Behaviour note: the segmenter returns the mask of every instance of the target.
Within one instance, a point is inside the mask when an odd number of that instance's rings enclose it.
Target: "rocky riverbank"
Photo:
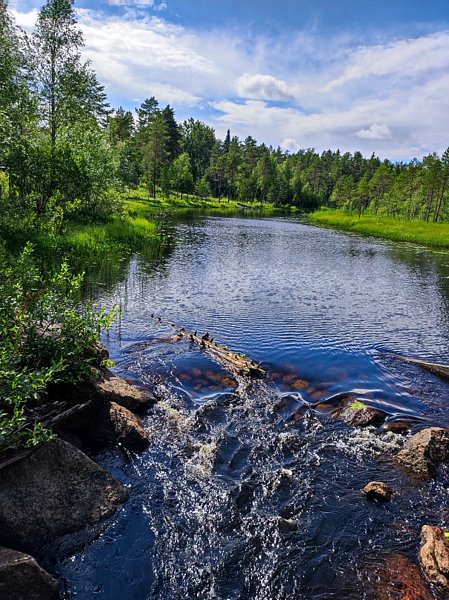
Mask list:
[[[134,452],[144,449],[151,440],[138,415],[150,407],[157,400],[151,392],[114,375],[106,368],[98,367],[95,380],[77,385],[52,385],[45,402],[34,415],[53,430],[56,438],[33,449],[12,453],[0,464],[0,597],[4,600],[48,600],[58,597],[58,583],[37,564],[44,548],[51,547],[61,537],[98,524],[112,515],[128,497],[128,490],[87,455],[88,451],[111,445],[119,445]],[[106,348],[100,348],[101,360],[107,356]]]

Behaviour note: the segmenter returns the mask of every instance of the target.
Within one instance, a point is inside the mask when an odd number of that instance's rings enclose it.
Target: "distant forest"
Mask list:
[[[146,185],[149,195],[193,194],[199,198],[212,197],[249,203],[258,202],[309,210],[324,206],[410,219],[449,221],[449,148],[440,156],[436,153],[405,163],[382,161],[374,155],[366,159],[359,151],[352,154],[329,150],[319,153],[309,148],[293,154],[258,142],[250,136],[242,140],[228,131],[224,140],[218,139],[213,128],[193,118],[178,124],[170,104],[162,108],[155,97],[147,98],[134,112],[109,106],[104,89],[90,64],[82,60],[83,41],[71,0],[48,0],[39,13],[34,31],[30,36],[14,25],[5,0],[0,0],[0,194],[1,218],[19,219],[24,222],[53,224],[56,228],[64,219],[103,218],[120,209],[121,192],[126,188]]]

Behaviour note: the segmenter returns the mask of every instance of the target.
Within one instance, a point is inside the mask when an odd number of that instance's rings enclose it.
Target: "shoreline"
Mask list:
[[[422,221],[409,221],[387,218],[365,213],[359,218],[357,213],[349,213],[339,210],[320,210],[307,215],[310,224],[337,230],[355,233],[359,235],[417,244],[433,249],[440,249],[449,250],[449,223],[429,223]]]

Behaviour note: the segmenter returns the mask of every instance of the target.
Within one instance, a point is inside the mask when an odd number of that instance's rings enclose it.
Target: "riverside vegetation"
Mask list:
[[[42,342],[35,333],[44,322],[60,317],[76,348],[90,344],[109,319],[87,307],[79,312],[77,292],[81,284],[80,273],[101,254],[117,255],[125,249],[156,253],[164,246],[153,215],[162,211],[187,208],[227,211],[236,210],[236,201],[251,206],[307,211],[325,207],[333,210],[312,214],[313,221],[375,234],[445,246],[447,242],[449,167],[449,150],[406,163],[395,163],[377,158],[329,150],[320,154],[309,148],[293,154],[258,143],[249,135],[243,142],[228,131],[224,141],[217,138],[212,127],[192,118],[177,124],[172,106],[160,107],[156,97],[146,98],[135,112],[110,107],[104,90],[89,62],[82,61],[83,38],[77,24],[72,0],[48,0],[39,12],[33,33],[29,36],[14,24],[5,0],[0,0],[0,232],[2,239],[2,331],[1,335],[2,377],[2,425],[0,446],[35,443],[47,433],[24,423],[23,404],[38,397],[51,379],[72,376],[75,363],[62,365],[62,352],[49,364],[34,364]],[[32,323],[30,337],[24,338],[25,323]],[[358,223],[343,211],[357,211]],[[12,389],[8,378],[18,378]]]
[[[334,210],[312,214],[314,222],[380,235],[438,245],[448,245],[447,226],[442,224],[448,219],[449,149],[441,157],[433,154],[406,164],[331,150],[319,154],[310,148],[293,154],[258,143],[249,135],[243,142],[228,132],[224,140],[218,140],[213,129],[204,123],[190,119],[178,124],[172,106],[161,108],[155,97],[146,98],[135,114],[122,108],[112,109],[91,65],[81,59],[83,40],[71,0],[48,0],[39,13],[34,31],[30,36],[15,26],[5,0],[0,0],[0,232],[2,239],[2,328],[1,341],[2,371],[2,424],[0,446],[35,443],[47,433],[24,423],[23,403],[38,397],[50,379],[73,375],[75,363],[62,365],[62,353],[57,354],[52,364],[35,364],[33,356],[39,351],[36,331],[50,316],[62,318],[76,347],[90,343],[107,320],[101,312],[97,318],[93,309],[84,309],[83,318],[75,319],[79,274],[71,278],[68,265],[78,274],[100,254],[118,255],[125,249],[157,253],[165,243],[158,232],[154,214],[166,210],[185,208],[232,211],[238,202],[254,206],[312,211],[323,206]],[[24,323],[32,323],[29,336],[23,339]],[[357,221],[344,211],[357,211]]]

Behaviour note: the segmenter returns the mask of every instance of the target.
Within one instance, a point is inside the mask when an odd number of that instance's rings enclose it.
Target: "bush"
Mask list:
[[[73,276],[65,263],[47,278],[40,273],[33,256],[32,244],[27,244],[12,269],[4,252],[0,256],[1,275],[0,288],[0,448],[34,445],[49,438],[50,433],[30,418],[29,409],[43,400],[49,382],[77,382],[91,378],[94,373],[95,352],[94,348],[102,329],[108,328],[116,311],[107,312],[103,310],[95,311],[91,305],[82,308],[79,303],[79,292],[83,275]]]

